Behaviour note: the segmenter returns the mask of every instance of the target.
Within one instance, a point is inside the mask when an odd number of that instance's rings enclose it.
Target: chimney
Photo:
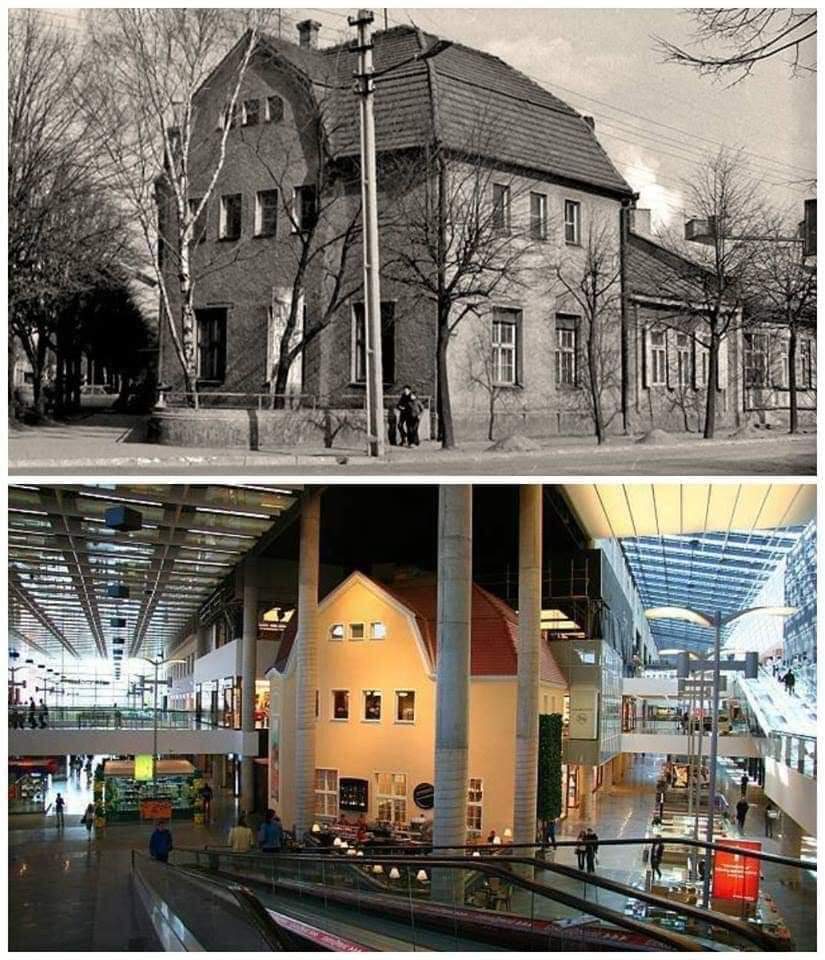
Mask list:
[[[629,211],[630,221],[630,229],[634,234],[648,238],[652,236],[651,217],[651,209],[644,209],[634,208]]]
[[[319,31],[321,26],[320,22],[308,19],[297,24],[297,28],[299,36],[299,45],[303,48],[317,49]]]
[[[590,127],[591,131],[595,131],[595,121],[593,116],[584,116],[583,114],[582,118],[586,124]]]

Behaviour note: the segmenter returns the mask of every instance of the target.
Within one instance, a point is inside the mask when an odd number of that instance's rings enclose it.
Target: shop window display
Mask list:
[[[151,819],[160,816],[176,819],[188,819],[194,817],[196,801],[195,780],[199,775],[191,763],[180,760],[157,760],[155,781],[135,779],[135,761],[106,760],[102,772],[103,794],[103,811],[107,822]]]

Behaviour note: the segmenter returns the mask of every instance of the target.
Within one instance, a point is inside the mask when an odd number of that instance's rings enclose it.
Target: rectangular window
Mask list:
[[[545,194],[537,193],[530,193],[530,234],[532,239],[539,240],[547,240],[547,198]]]
[[[378,690],[363,690],[363,720],[371,722],[377,722],[381,720],[382,693]]]
[[[278,196],[277,189],[260,191],[256,192],[255,209],[254,234],[256,237],[275,236],[277,228]]]
[[[240,239],[242,223],[242,194],[232,194],[221,196],[220,213],[219,238],[227,240],[235,240]]]
[[[666,385],[667,381],[667,364],[666,331],[651,331],[650,338],[651,380],[651,385]]]
[[[365,624],[361,622],[359,623],[350,623],[349,628],[349,638],[356,641],[365,639]]]
[[[745,386],[753,388],[765,388],[768,383],[768,356],[767,335],[753,333],[744,335],[745,357]]]
[[[383,622],[378,621],[370,623],[370,639],[382,640],[386,638],[386,626]]]
[[[266,97],[266,112],[265,116],[266,122],[279,122],[283,120],[284,112],[284,106],[282,98],[275,95]]]
[[[330,769],[315,769],[315,816],[326,819],[337,819],[338,813],[338,771]]]
[[[259,123],[260,107],[260,103],[258,99],[248,99],[243,102],[243,109],[242,114],[244,126],[254,126]]]
[[[389,301],[381,303],[381,337],[383,381],[385,385],[393,385],[395,380],[395,302]],[[352,383],[366,383],[366,345],[365,310],[363,302],[355,302],[353,306],[352,361]]]
[[[309,232],[316,226],[318,218],[318,204],[317,187],[313,184],[307,184],[295,188],[294,195],[294,232]]]
[[[206,308],[196,310],[198,373],[198,380],[208,382],[221,383],[225,380],[226,358],[226,328],[227,312],[226,308]]]
[[[332,719],[337,720],[349,720],[349,690],[332,690]]]
[[[493,312],[492,333],[492,348],[493,378],[496,385],[516,385],[518,381],[518,355],[519,343],[520,311],[497,308]]]
[[[204,206],[200,213],[196,218],[193,227],[192,241],[196,244],[201,244],[206,239],[207,225],[207,205]],[[202,198],[191,198],[189,201],[189,207],[190,215],[194,217],[202,201]]]
[[[401,723],[415,723],[415,691],[396,691],[396,710],[395,721]]]
[[[329,639],[335,641],[343,640],[344,636],[344,625],[339,623],[337,624],[332,624],[329,629]]]
[[[577,367],[578,351],[578,317],[558,314],[556,318],[556,386],[576,386],[578,382],[578,371]]]
[[[684,333],[677,333],[676,338],[677,364],[677,381],[679,386],[684,387],[690,386],[692,382],[691,344],[689,335]]]
[[[498,233],[510,233],[510,186],[493,183],[493,200],[492,223],[494,231]]]
[[[480,837],[482,833],[483,784],[481,778],[470,778],[468,782],[468,796],[466,822],[467,835],[468,839]]]
[[[406,774],[392,773],[376,773],[376,780],[377,820],[403,826],[406,822],[406,780]]]
[[[812,340],[808,339],[801,339],[798,346],[799,360],[799,381],[798,386],[807,389],[812,388],[814,384]]]
[[[564,200],[564,220],[565,242],[570,245],[580,245],[580,231],[581,225],[580,221],[581,209],[581,205],[579,201]]]

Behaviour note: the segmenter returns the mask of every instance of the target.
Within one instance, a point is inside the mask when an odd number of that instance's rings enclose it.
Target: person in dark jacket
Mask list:
[[[213,791],[208,782],[204,782],[204,784],[200,790],[200,794],[203,804],[204,823],[208,825],[211,821],[211,804],[213,797]]]
[[[168,861],[169,854],[173,848],[173,840],[171,832],[165,824],[165,822],[160,820],[156,822],[155,828],[150,838],[149,848],[150,856],[154,859],[164,863]]]
[[[587,848],[586,844],[587,834],[587,830],[583,829],[578,834],[575,848],[575,852],[577,859],[577,866],[580,871],[585,869],[585,865],[586,854]]]
[[[594,830],[588,828],[585,837],[585,851],[586,871],[589,873],[595,873],[597,859],[598,845],[598,836]]]
[[[550,844],[554,850],[556,847],[556,820],[551,818],[551,819],[547,821],[546,834],[546,843]]]
[[[743,796],[738,802],[736,806],[736,818],[740,833],[744,835],[744,828],[746,816],[749,808],[748,802]]]
[[[283,829],[281,823],[274,810],[268,809],[266,812],[265,818],[258,829],[257,840],[259,847],[262,852],[274,853],[281,849],[283,842]]]
[[[650,860],[652,875],[661,879],[662,875],[661,870],[661,864],[664,854],[664,844],[661,838],[657,837],[656,841],[651,845]]]

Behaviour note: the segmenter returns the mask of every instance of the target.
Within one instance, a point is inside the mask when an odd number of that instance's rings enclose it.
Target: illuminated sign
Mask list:
[[[140,815],[142,820],[167,820],[171,819],[172,813],[172,805],[171,800],[157,799],[148,799],[140,801]]]
[[[727,851],[715,850],[714,857],[712,894],[715,898],[754,903],[758,900],[760,871],[760,863],[758,859]],[[737,848],[759,852],[763,849],[760,841],[730,840],[724,839],[724,845]]]
[[[136,755],[134,765],[134,779],[140,781],[151,781],[153,778],[153,755]]]

